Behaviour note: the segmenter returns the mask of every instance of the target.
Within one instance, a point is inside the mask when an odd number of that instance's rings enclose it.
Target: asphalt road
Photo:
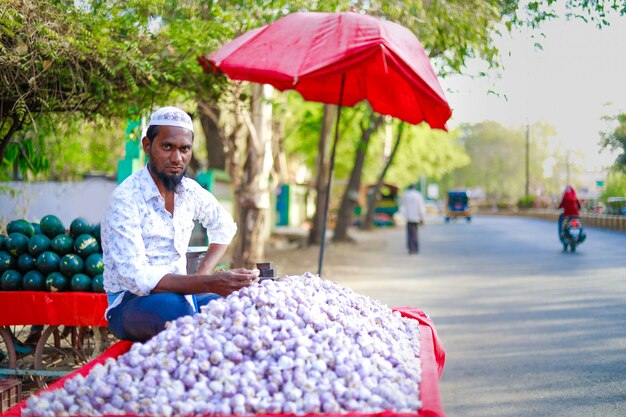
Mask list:
[[[403,228],[399,227],[367,233],[353,232],[358,244],[332,244],[328,246],[323,276],[340,282],[363,294],[376,298],[391,306],[410,306],[423,308],[433,319],[446,351],[446,365],[440,384],[443,405],[448,417],[591,417],[626,417],[626,234],[589,228],[587,241],[574,253],[564,253],[556,235],[556,223],[537,219],[489,216],[474,218],[472,222],[459,221],[446,224],[440,219],[432,219],[420,231],[420,254],[408,255],[405,248]],[[317,248],[270,252],[279,274],[317,272]]]

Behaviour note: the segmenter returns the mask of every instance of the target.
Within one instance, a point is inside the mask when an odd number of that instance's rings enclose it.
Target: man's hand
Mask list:
[[[183,294],[216,293],[223,296],[227,296],[231,293],[258,281],[259,271],[242,268],[228,270],[215,272],[214,274],[195,274],[189,275],[167,274],[162,278],[152,292],[171,292]]]
[[[237,268],[235,269],[227,270],[216,272],[213,276],[211,284],[212,288],[210,292],[225,296],[244,287],[246,287],[258,281],[259,274],[259,270],[251,270],[243,268]]]

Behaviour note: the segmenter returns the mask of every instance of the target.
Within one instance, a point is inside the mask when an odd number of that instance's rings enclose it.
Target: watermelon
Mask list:
[[[72,222],[69,229],[71,237],[75,238],[83,234],[90,234],[93,227],[85,218],[81,217],[76,217]]]
[[[17,268],[20,272],[25,273],[32,270],[36,269],[36,264],[35,259],[31,255],[27,253],[22,253],[17,259]]]
[[[5,250],[6,248],[6,242],[8,238],[7,237],[7,236],[0,234],[0,250]]]
[[[0,278],[0,288],[4,291],[15,291],[20,290],[22,282],[22,275],[20,272],[11,269],[4,272]]]
[[[18,256],[23,253],[27,252],[29,239],[26,235],[18,232],[14,232],[9,234],[6,244],[7,251],[13,255]]]
[[[22,289],[29,291],[45,291],[45,279],[44,275],[40,272],[35,270],[28,271],[30,272],[25,273],[22,279]]]
[[[45,283],[46,289],[52,292],[59,292],[68,290],[70,281],[66,276],[59,272],[53,272],[47,276]]]
[[[8,235],[15,233],[20,233],[27,236],[29,238],[35,234],[35,230],[31,223],[22,219],[18,219],[20,220],[15,220],[8,223],[6,229]]]
[[[61,256],[71,253],[73,250],[73,245],[74,241],[69,235],[61,234],[54,237],[51,242],[50,249],[55,252]]]
[[[90,234],[82,234],[75,238],[74,245],[74,252],[85,258],[91,254],[94,253],[100,252],[100,247],[95,237]]]
[[[0,273],[2,273],[7,270],[12,269],[15,265],[15,259],[9,252],[5,251],[0,251]]]
[[[42,234],[35,234],[29,239],[28,244],[28,250],[32,256],[37,257],[41,253],[45,251],[50,249],[51,241],[46,235]]]
[[[76,274],[82,272],[84,264],[83,259],[79,256],[75,254],[65,254],[61,259],[59,265],[59,269],[61,273],[68,277],[72,277]]]
[[[91,235],[95,237],[98,243],[101,244],[101,225],[99,222],[98,224],[94,225],[90,233],[91,233]]]
[[[36,261],[39,271],[46,275],[58,270],[60,262],[60,258],[58,254],[50,251],[45,251],[38,256]]]
[[[46,215],[41,219],[40,224],[40,228],[43,234],[52,239],[58,235],[65,233],[65,227],[59,218],[53,215]]]
[[[35,233],[36,234],[42,234],[41,229],[39,223],[33,222],[31,222],[32,227],[33,226]]]
[[[103,259],[102,254],[98,253],[93,253],[86,258],[84,266],[86,274],[92,277],[103,273],[104,267]]]
[[[92,278],[91,287],[92,292],[100,293],[104,293],[105,292],[103,286],[103,275],[101,274],[97,274],[99,275],[96,275]]]
[[[76,291],[87,292],[91,291],[91,278],[86,275],[82,273],[77,273],[71,278],[70,283],[70,287],[71,291]]]

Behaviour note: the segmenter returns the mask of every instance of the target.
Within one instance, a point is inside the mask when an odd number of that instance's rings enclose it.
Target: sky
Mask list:
[[[593,24],[575,20],[568,21],[564,18],[545,23],[534,35],[546,34],[533,39],[529,31],[506,34],[495,41],[501,52],[503,69],[491,71],[487,77],[478,78],[465,75],[450,76],[440,80],[453,111],[449,126],[454,127],[460,123],[476,123],[486,120],[493,120],[512,128],[539,121],[547,122],[556,128],[557,136],[550,141],[571,151],[583,153],[585,157],[580,162],[588,172],[610,165],[616,156],[598,146],[601,131],[610,131],[615,125],[602,120],[602,116],[613,116],[619,113],[626,113],[626,16],[611,15],[611,26],[599,29]],[[485,66],[478,61],[468,64],[468,74],[475,74]],[[541,43],[542,49],[534,47],[536,39]]]

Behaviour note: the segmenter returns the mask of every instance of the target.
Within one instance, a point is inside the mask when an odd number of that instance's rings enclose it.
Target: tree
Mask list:
[[[360,138],[356,152],[352,171],[345,191],[343,195],[340,207],[337,215],[333,239],[334,242],[350,240],[347,234],[347,229],[352,223],[352,215],[355,205],[358,200],[361,182],[361,177],[370,140],[373,135],[383,123],[383,116],[372,112],[362,119],[359,125],[361,133]]]
[[[0,53],[3,57],[3,64],[0,68],[0,164],[4,159],[7,149],[13,139],[18,139],[18,146],[27,136],[14,136],[18,132],[31,125],[36,127],[48,115],[56,113],[80,113],[89,117],[100,114],[125,116],[132,112],[127,103],[144,104],[155,94],[155,88],[164,76],[146,62],[144,46],[149,43],[151,35],[140,27],[134,26],[124,20],[121,8],[114,6],[96,9],[84,10],[54,2],[17,0],[13,2],[2,2],[0,6]]]
[[[481,188],[486,193],[486,198],[495,201],[508,200],[517,200],[525,194],[525,127],[510,129],[492,121],[462,126],[460,140],[471,160],[470,164],[455,171],[449,178],[449,187],[456,187]],[[531,126],[530,157],[530,165],[529,169],[531,184],[531,193],[535,195],[545,191],[544,166],[548,156],[546,145],[548,137],[554,135],[554,129],[547,125],[538,123]]]
[[[626,172],[626,114],[623,113],[612,117],[605,118],[617,122],[618,124],[612,132],[602,133],[602,138],[600,143],[603,149],[607,148],[613,151],[619,152],[614,164],[616,169]]]

